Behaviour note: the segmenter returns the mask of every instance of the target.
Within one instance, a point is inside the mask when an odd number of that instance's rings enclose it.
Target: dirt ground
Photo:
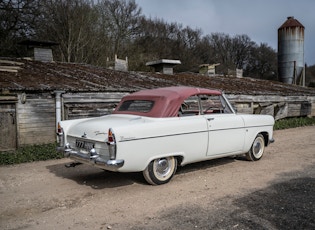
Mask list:
[[[315,126],[276,131],[274,135],[276,142],[267,148],[264,156],[259,162],[247,162],[243,157],[222,159],[193,164],[180,168],[170,183],[162,186],[151,186],[146,184],[140,173],[118,173],[106,172],[89,166],[83,165],[68,169],[63,166],[71,160],[65,159],[39,162],[10,166],[0,167],[0,229],[102,229],[213,229],[315,229]]]

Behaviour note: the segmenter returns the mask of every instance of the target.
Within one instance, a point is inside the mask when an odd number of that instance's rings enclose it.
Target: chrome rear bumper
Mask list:
[[[124,165],[124,160],[106,160],[100,157],[100,155],[96,153],[94,149],[91,149],[89,154],[85,154],[71,149],[66,147],[67,148],[58,148],[57,150],[61,152],[64,152],[65,157],[69,157],[71,159],[81,163],[92,165],[99,168],[110,171],[116,171]]]

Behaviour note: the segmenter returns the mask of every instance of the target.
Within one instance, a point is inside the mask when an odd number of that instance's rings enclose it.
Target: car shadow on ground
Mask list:
[[[315,165],[313,164],[300,171],[295,171],[279,174],[275,180],[271,181],[269,186],[248,193],[240,196],[237,195],[233,196],[229,195],[214,202],[205,200],[202,206],[195,204],[182,204],[162,212],[153,219],[146,219],[143,225],[138,225],[134,228],[129,228],[140,230],[148,229],[157,230],[162,226],[166,229],[170,229],[174,226],[178,229],[242,229],[246,230],[255,229],[315,229]],[[155,225],[159,222],[159,226]]]
[[[236,161],[236,160],[245,160],[245,158],[243,159],[243,157],[224,157],[226,158],[221,158],[204,161],[186,165],[182,166],[178,166],[178,168],[176,174],[183,174],[192,172],[205,169],[215,168],[221,165],[224,165],[232,163]]]
[[[65,164],[56,164],[54,165],[50,165],[46,167],[49,171],[57,176],[62,178],[71,180],[76,182],[77,184],[82,185],[89,186],[94,189],[99,189],[120,187],[130,185],[136,183],[145,183],[144,179],[141,178],[142,175],[138,173],[123,173],[113,172],[107,171],[100,169],[87,165],[82,164],[75,167],[67,168],[66,169]]]
[[[141,172],[135,173],[123,173],[106,171],[98,168],[93,167],[89,165],[82,164],[75,167],[71,167],[69,168],[65,167],[65,163],[61,163],[63,164],[58,164],[46,166],[49,171],[59,177],[67,179],[72,180],[81,185],[89,186],[95,189],[99,189],[120,187],[129,185],[134,184],[139,184],[148,185],[143,176]],[[240,158],[226,157],[228,158],[223,158],[205,161],[186,165],[182,167],[178,167],[176,174],[184,174],[200,170],[218,167],[218,166],[231,163],[237,160],[243,160]]]

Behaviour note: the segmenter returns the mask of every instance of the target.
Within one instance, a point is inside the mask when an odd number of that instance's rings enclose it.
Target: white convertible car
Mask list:
[[[123,172],[143,172],[144,178],[149,184],[158,185],[168,183],[175,173],[178,165],[184,165],[216,158],[245,154],[248,160],[253,161],[259,160],[263,155],[265,147],[273,141],[273,133],[274,117],[267,115],[254,115],[236,114],[229,102],[221,91],[189,87],[168,87],[141,91],[124,96],[112,114],[101,117],[62,121],[59,125],[58,132],[60,146],[59,150],[64,152],[66,157],[70,157],[74,162],[67,166],[74,166],[81,163],[86,163],[105,170]]]

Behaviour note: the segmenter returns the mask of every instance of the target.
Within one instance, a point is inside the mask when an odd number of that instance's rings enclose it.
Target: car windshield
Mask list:
[[[136,112],[139,112],[146,113],[150,112],[153,107],[154,103],[154,101],[146,100],[126,100],[128,101],[124,101],[118,109],[118,111]]]

